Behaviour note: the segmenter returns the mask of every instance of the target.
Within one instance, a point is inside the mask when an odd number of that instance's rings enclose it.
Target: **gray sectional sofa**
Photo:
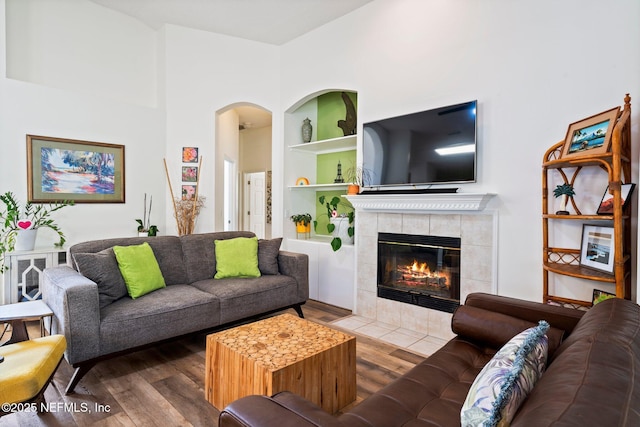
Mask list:
[[[308,299],[308,255],[279,250],[281,239],[260,240],[258,254],[261,276],[257,278],[235,278],[213,279],[216,269],[215,241],[240,237],[254,237],[250,232],[218,232],[183,236],[164,236],[145,238],[121,238],[91,241],[74,245],[69,249],[73,265],[50,268],[44,270],[42,288],[43,298],[54,313],[50,332],[65,335],[67,342],[66,360],[76,369],[65,392],[71,393],[82,377],[99,361],[139,349],[147,345],[195,332],[211,329],[237,321],[288,308],[294,308],[299,316],[303,317],[301,306]],[[147,241],[152,249],[167,286],[135,299],[127,296],[112,247],[137,245]]]

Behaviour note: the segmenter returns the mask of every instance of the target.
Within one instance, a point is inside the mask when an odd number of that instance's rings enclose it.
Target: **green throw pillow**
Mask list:
[[[234,239],[215,240],[216,272],[214,279],[219,279],[233,277],[248,278],[262,276],[258,267],[258,241],[257,237],[249,238],[243,237],[233,238]]]
[[[145,242],[139,245],[125,246],[114,246],[113,250],[115,254],[121,274],[124,279],[130,297],[134,299],[166,286],[163,276],[152,249],[148,243]]]

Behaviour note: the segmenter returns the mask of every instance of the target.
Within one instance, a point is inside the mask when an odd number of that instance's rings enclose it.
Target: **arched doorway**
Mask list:
[[[216,141],[216,159],[215,191],[216,205],[221,207],[216,214],[216,230],[240,230],[253,231],[260,238],[271,238],[271,206],[270,193],[271,189],[272,113],[256,104],[245,103],[235,103],[217,112]]]

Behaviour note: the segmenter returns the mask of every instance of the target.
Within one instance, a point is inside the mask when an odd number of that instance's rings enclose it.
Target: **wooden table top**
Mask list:
[[[334,329],[303,319],[291,314],[283,314],[216,333],[211,335],[217,342],[269,369],[276,370],[292,364],[354,338],[354,337]]]

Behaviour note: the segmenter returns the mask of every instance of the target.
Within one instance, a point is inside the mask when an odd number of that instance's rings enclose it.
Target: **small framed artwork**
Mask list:
[[[28,202],[45,203],[69,200],[79,203],[125,203],[125,179],[124,146],[120,145],[32,135],[27,135],[27,164]]]
[[[197,182],[198,167],[196,166],[183,166],[182,169],[182,181],[185,182]]]
[[[571,124],[568,129],[562,151],[561,158],[569,158],[573,156],[579,156],[587,154],[599,154],[608,153],[610,146],[610,138],[619,113],[620,107],[616,107],[612,109]]]
[[[613,195],[609,191],[609,186],[607,186],[597,211],[597,215],[609,215],[613,213]],[[622,184],[621,189],[621,193],[623,209],[628,203],[635,187],[635,184],[631,183],[627,184]]]
[[[615,249],[615,244],[614,231],[613,227],[590,225],[583,225],[581,249],[580,264],[587,267],[592,268],[609,273],[613,272]]]
[[[615,294],[596,289],[593,289],[593,291],[592,304],[595,305],[607,299],[614,298],[617,296]]]
[[[182,152],[182,162],[185,163],[198,163],[198,147],[183,147]]]
[[[196,185],[182,185],[182,200],[191,200],[195,198],[196,190]]]

